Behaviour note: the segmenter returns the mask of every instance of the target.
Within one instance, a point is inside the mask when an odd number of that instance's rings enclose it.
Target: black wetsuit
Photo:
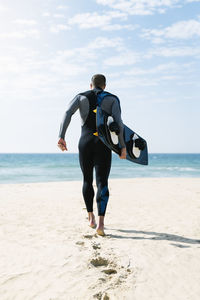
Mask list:
[[[107,204],[109,195],[108,184],[108,177],[110,172],[111,164],[111,150],[103,144],[97,136],[93,135],[96,131],[96,113],[92,111],[96,109],[97,104],[97,100],[94,91],[89,91],[83,94],[88,98],[89,104],[89,113],[84,125],[83,124],[82,129],[81,136],[79,142],[79,157],[81,169],[83,173],[83,195],[88,212],[93,212],[93,200],[94,196],[93,181],[93,170],[95,167],[96,174],[97,196],[96,201],[97,199],[98,215],[103,217],[105,214]]]
[[[81,168],[83,175],[83,187],[82,191],[88,213],[93,211],[93,200],[94,196],[93,181],[93,171],[95,168],[96,176],[97,194],[96,201],[97,199],[98,215],[100,216],[104,216],[106,211],[107,204],[109,196],[108,181],[111,165],[111,150],[101,142],[99,138],[92,133],[96,133],[96,114],[92,111],[96,109],[97,103],[97,95],[103,91],[100,89],[94,89],[80,94],[75,97],[70,104],[69,108],[65,114],[63,122],[62,121],[59,137],[64,138],[66,130],[70,122],[72,114],[79,108],[83,120],[84,119],[81,135],[79,142],[79,159]],[[121,118],[120,106],[115,97],[116,96],[110,94],[110,97],[107,97],[105,107],[111,115],[113,109],[113,116],[117,121],[121,130],[121,144],[124,145],[123,134],[123,125]]]

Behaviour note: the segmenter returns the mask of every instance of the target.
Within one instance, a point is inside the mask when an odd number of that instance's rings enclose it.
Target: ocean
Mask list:
[[[47,154],[43,153],[41,154],[0,154],[0,184],[22,183],[43,182],[68,181],[82,180],[82,175],[79,164],[78,154],[63,153],[55,154]],[[200,177],[200,154],[149,154],[149,166],[144,166],[132,163],[126,160],[120,160],[117,155],[113,154],[110,178],[125,178],[148,177]]]

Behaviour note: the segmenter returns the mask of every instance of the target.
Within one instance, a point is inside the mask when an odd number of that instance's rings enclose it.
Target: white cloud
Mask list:
[[[58,10],[63,10],[68,9],[68,6],[64,5],[60,5],[55,8]]]
[[[48,12],[45,12],[41,15],[44,17],[50,17],[52,15]]]
[[[37,94],[41,98],[43,94],[48,95],[48,97],[55,96],[58,89],[58,87],[69,85],[73,76],[78,76],[88,71],[87,65],[80,64],[66,60],[64,56],[56,54],[42,57],[40,53],[30,51],[30,49],[13,49],[9,55],[1,55],[0,60],[0,81],[3,85],[1,89],[1,94],[9,95],[12,96],[14,92],[16,96],[27,100],[31,97],[37,98]],[[12,89],[9,87],[12,86]]]
[[[195,64],[190,63],[180,64],[173,62],[168,62],[170,63],[160,64],[155,66],[151,68],[145,68],[133,67],[126,71],[119,71],[116,76],[116,73],[112,74],[112,86],[118,88],[120,85],[120,89],[127,88],[150,86],[150,87],[157,86],[161,84],[169,84],[172,80],[176,85],[180,84],[181,85],[187,82],[195,81],[192,78]]]
[[[97,37],[95,40],[88,45],[88,48],[93,49],[111,48],[116,48],[121,47],[122,43],[122,39],[120,38],[111,38],[101,37]]]
[[[125,66],[134,64],[140,60],[139,55],[137,53],[130,51],[125,51],[125,50],[118,54],[119,55],[112,56],[104,60],[104,64],[108,66],[117,66],[115,67],[121,66]]]
[[[193,20],[190,20],[186,21],[180,21],[168,27],[161,29],[148,29],[144,30],[144,32],[143,36],[147,38],[153,39],[151,40],[157,39],[161,41],[162,41],[163,38],[176,39],[187,39],[192,38],[196,36],[200,36],[200,21]]]
[[[200,2],[200,0],[183,0],[185,1],[179,0],[96,0],[97,3],[120,11],[125,13],[128,15],[151,15],[157,13],[162,14],[166,12],[167,8],[181,7],[188,3],[196,2]]]
[[[20,67],[18,63],[17,62],[16,58],[11,56],[5,55],[0,57],[0,74],[4,74],[4,77],[6,73],[15,73],[19,72]],[[24,70],[25,69],[21,70],[24,71]]]
[[[39,30],[33,29],[31,30],[27,30],[17,31],[6,33],[0,33],[0,38],[5,39],[10,39],[14,38],[17,39],[34,38],[39,38],[40,34]]]
[[[56,18],[65,18],[65,15],[63,14],[54,14],[53,17]]]
[[[96,0],[97,3],[100,4],[111,7],[112,9],[116,9],[126,13],[128,15],[150,15],[155,13],[156,12],[160,13],[164,13],[166,8],[171,8],[177,5],[180,1],[181,0]]]
[[[5,78],[8,74],[13,74],[17,73],[18,75],[31,71],[37,70],[41,67],[41,62],[38,58],[38,53],[39,52],[30,50],[30,49],[18,47],[13,47],[13,52],[12,54],[10,53],[6,55],[1,55],[0,60],[0,75]]]
[[[139,68],[132,68],[131,70],[124,72],[125,75],[132,76],[137,76],[150,75],[154,74],[156,75],[162,73],[169,73],[167,72],[173,73],[180,69],[180,65],[176,63],[170,62],[172,63],[162,64],[156,65],[155,67],[147,69]],[[185,67],[188,65],[184,65]]]
[[[130,70],[123,72],[123,76],[122,77],[126,76],[129,77],[129,76],[137,78],[139,77],[143,79],[144,78],[148,78],[157,77],[157,80],[164,80],[181,79],[185,79],[185,75],[187,74],[187,78],[189,74],[193,73],[194,69],[194,64],[190,63],[179,64],[175,62],[170,62],[168,63],[160,64],[155,66],[151,68],[131,68]]]
[[[99,14],[96,12],[90,13],[86,13],[78,14],[69,19],[68,24],[71,25],[76,25],[80,27],[78,28],[84,29],[95,28],[99,28],[103,30],[115,30],[125,29],[129,29],[133,30],[137,27],[131,24],[122,24],[124,25],[118,24],[112,24],[112,20],[115,19],[126,20],[126,14],[123,13],[118,11],[110,11],[110,12],[103,14]]]
[[[61,31],[65,31],[70,30],[70,27],[68,25],[62,24],[54,24],[56,25],[51,25],[50,27],[50,31],[53,33],[59,33]]]
[[[125,29],[130,30],[134,30],[140,26],[136,25],[133,25],[129,24],[125,25],[117,24],[110,24],[112,25],[108,25],[103,28],[106,32],[106,30],[109,31],[120,30]]]
[[[38,23],[34,20],[28,19],[16,19],[18,20],[14,20],[13,23],[21,25],[32,26],[37,24]]]
[[[95,40],[83,47],[75,48],[65,51],[58,51],[53,54],[47,54],[46,56],[42,56],[40,52],[32,51],[29,49],[21,47],[10,48],[9,54],[5,54],[1,53],[0,62],[0,81],[3,85],[1,90],[1,94],[4,93],[11,96],[13,92],[22,98],[27,99],[31,97],[37,97],[35,91],[42,97],[45,95],[49,97],[56,96],[58,89],[66,90],[66,86],[70,90],[72,89],[74,77],[79,78],[80,75],[84,78],[83,73],[86,77],[91,75],[89,74],[100,67],[97,67],[99,61],[103,61],[104,57],[103,53],[107,53],[109,56],[109,49],[112,49],[112,52],[118,51],[122,46],[122,40],[119,38],[113,38],[109,39],[104,37],[97,37]],[[12,90],[8,87],[12,84]]]
[[[107,51],[110,48],[112,48],[119,52],[122,47],[123,47],[121,38],[113,38],[109,39],[104,37],[97,37],[97,38],[86,46],[84,47],[75,48],[70,50],[62,51],[58,51],[58,55],[62,57],[62,59],[69,60],[72,62],[87,64],[93,65],[97,63],[96,62],[98,58],[102,53],[102,52],[103,51]],[[102,51],[97,51],[99,50],[103,50]]]
[[[0,5],[0,12],[5,12],[3,11],[9,10],[4,6]]]
[[[163,47],[154,49],[147,52],[148,53],[143,56],[146,58],[152,58],[153,56],[172,57],[180,57],[189,56],[196,57],[200,57],[200,48],[190,47],[185,46],[181,47]]]
[[[112,84],[112,88],[118,89],[120,86],[120,90],[123,89],[127,89],[135,87],[142,87],[142,88],[146,86],[157,86],[159,83],[159,79],[155,78],[143,78],[141,81],[141,78],[132,77],[124,77],[117,79],[113,79]]]
[[[65,15],[60,13],[56,13],[52,14],[49,12],[45,12],[41,15],[44,17],[51,17],[59,19],[60,18],[65,18]]]
[[[182,79],[182,77],[177,75],[168,75],[164,76],[162,76],[161,75],[160,80],[168,81],[166,80],[177,80]]]

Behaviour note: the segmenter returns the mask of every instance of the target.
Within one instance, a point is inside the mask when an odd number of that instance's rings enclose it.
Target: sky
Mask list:
[[[120,99],[122,111],[122,118],[125,124],[147,140],[150,153],[200,153],[200,18],[200,0],[72,0],[48,0],[44,1],[34,0],[0,0],[0,153],[10,152],[35,153],[47,152],[60,153],[57,144],[60,124],[69,102],[76,94],[88,90],[92,74],[103,73],[107,79],[107,85],[106,90],[117,95]],[[75,113],[66,134],[66,141],[70,152],[78,152],[77,147],[81,125],[79,112]]]

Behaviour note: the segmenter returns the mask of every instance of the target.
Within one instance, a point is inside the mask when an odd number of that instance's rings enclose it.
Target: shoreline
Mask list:
[[[170,180],[174,179],[175,180],[196,180],[200,179],[200,177],[129,177],[124,178],[124,177],[122,178],[109,178],[108,182],[113,181],[115,181],[120,180],[118,181],[134,180]],[[6,185],[17,185],[34,184],[56,184],[63,183],[63,184],[68,182],[73,183],[77,182],[78,183],[82,183],[82,180],[68,180],[64,181],[46,181],[30,182],[26,182],[8,183],[1,183],[0,181],[0,187]],[[95,175],[94,177],[94,181],[93,185],[95,185]]]

